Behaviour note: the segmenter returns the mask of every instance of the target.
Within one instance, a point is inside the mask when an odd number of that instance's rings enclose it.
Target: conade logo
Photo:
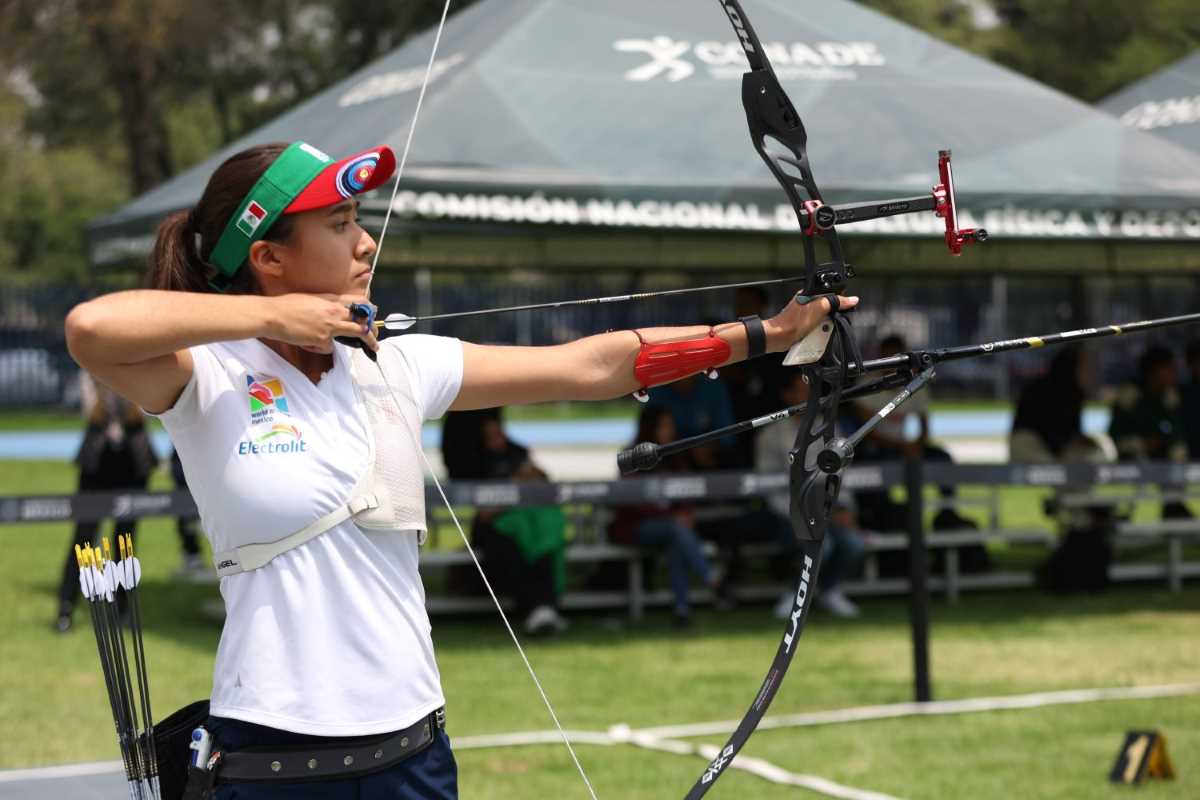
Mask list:
[[[738,79],[747,68],[746,56],[741,40],[693,42],[678,40],[666,35],[656,35],[649,38],[630,38],[613,41],[614,50],[646,56],[649,60],[628,69],[624,74],[626,80],[637,82],[649,81],[661,77],[670,82],[680,81],[693,76],[698,66],[707,69],[709,76],[716,79]],[[823,41],[811,43],[800,42],[763,44],[763,51],[770,59],[777,74],[783,79],[801,77],[830,80],[853,80],[858,78],[857,68],[882,67],[888,62],[874,42],[849,42]]]

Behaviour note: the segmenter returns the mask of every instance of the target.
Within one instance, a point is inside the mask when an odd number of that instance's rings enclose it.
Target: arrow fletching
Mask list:
[[[140,560],[134,556],[133,543],[131,535],[126,534],[118,538],[121,544],[122,562],[124,569],[124,585],[127,590],[132,590],[140,584],[141,574]]]
[[[375,322],[375,326],[394,331],[402,331],[410,328],[418,321],[413,317],[403,313],[393,313],[388,315],[384,320]]]
[[[79,568],[79,578],[81,591],[86,600],[91,601],[94,596],[94,586],[91,579],[91,574],[86,564],[86,560],[80,545],[75,545],[75,551]]]

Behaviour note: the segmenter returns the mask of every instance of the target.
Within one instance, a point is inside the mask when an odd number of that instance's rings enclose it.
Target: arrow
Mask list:
[[[127,593],[130,605],[129,621],[144,729],[138,740],[146,762],[143,778],[149,782],[154,796],[160,797],[153,718],[151,708],[140,608],[139,594],[136,590],[140,582],[142,571],[139,559],[134,556],[132,534],[118,536],[121,559],[120,572],[123,587]]]
[[[802,278],[783,278],[666,290],[532,304],[422,316],[412,316],[402,313],[393,313],[374,323],[377,329],[385,329],[391,331],[405,331],[419,322],[547,309],[637,301],[655,298],[710,291],[729,290],[747,287],[799,282]]]
[[[110,540],[104,537],[101,547],[76,547],[80,586],[90,611],[97,648],[128,785],[130,800],[160,799],[160,795],[139,603],[136,590],[141,576],[140,562],[134,557],[131,536],[118,536],[119,561],[113,561]],[[127,648],[116,601],[118,590],[125,592],[129,602],[128,622],[131,644]],[[141,708],[142,732],[138,732],[138,704]],[[134,670],[130,670],[129,653],[133,651]],[[136,694],[134,688],[135,675],[137,686]]]

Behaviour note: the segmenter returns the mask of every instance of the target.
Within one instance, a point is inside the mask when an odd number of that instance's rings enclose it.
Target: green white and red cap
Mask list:
[[[318,149],[298,140],[285,148],[245,196],[223,231],[208,259],[218,270],[210,284],[219,291],[226,288],[245,262],[251,245],[262,238],[281,215],[299,213],[339,204],[356,195],[373,190],[387,181],[395,171],[396,159],[390,148],[382,146],[336,161]]]

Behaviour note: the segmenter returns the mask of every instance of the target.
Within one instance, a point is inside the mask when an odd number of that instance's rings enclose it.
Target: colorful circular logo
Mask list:
[[[348,198],[362,192],[368,183],[375,170],[379,160],[379,155],[376,151],[363,155],[347,163],[340,168],[336,178],[336,185],[339,192],[342,196]]]

